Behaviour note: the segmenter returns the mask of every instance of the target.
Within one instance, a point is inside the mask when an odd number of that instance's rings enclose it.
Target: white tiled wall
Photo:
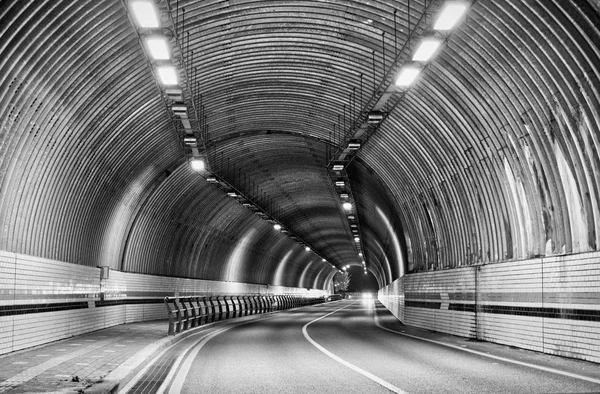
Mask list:
[[[100,301],[102,293],[105,301],[152,299],[161,299],[168,295],[215,294],[270,294],[298,294],[325,295],[325,291],[320,290],[274,286],[165,277],[110,271],[108,279],[100,280],[100,269],[18,254],[0,251],[0,309],[13,306],[58,304],[68,302],[84,302],[89,308],[0,316],[0,354],[6,353],[127,322],[166,319],[165,305],[161,303],[125,304],[109,306],[96,307],[96,301]]]
[[[397,317],[406,324],[467,337],[471,337],[552,354],[600,362],[600,322],[584,320],[584,315],[581,311],[600,311],[600,252],[501,263],[450,270],[406,275],[379,291],[379,299]],[[465,304],[477,302],[476,311],[469,312],[446,309],[444,298],[452,298],[452,294],[463,296],[459,303]],[[440,308],[410,307],[411,302],[441,302]],[[549,308],[573,313],[560,318],[544,316]],[[510,313],[490,313],[491,308],[502,309],[513,308]],[[514,308],[524,308],[526,313]]]

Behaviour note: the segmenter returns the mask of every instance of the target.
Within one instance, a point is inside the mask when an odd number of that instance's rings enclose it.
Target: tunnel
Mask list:
[[[595,364],[600,362],[600,5],[597,0],[319,0],[28,0],[0,1],[0,357],[15,357],[35,348],[108,329],[159,321],[167,334],[168,298],[205,297],[235,305],[271,309],[289,299],[292,307],[325,308],[328,297],[340,292],[336,281],[349,273],[354,277],[349,295],[373,294],[374,316],[393,316],[393,324],[479,343],[492,344]]]

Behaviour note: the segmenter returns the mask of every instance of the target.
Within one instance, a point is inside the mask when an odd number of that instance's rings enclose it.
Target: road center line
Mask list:
[[[600,384],[600,380],[593,378],[548,367],[541,366],[525,362],[514,360],[477,351],[450,344],[445,343],[408,334],[384,327],[380,323],[376,311],[374,311],[374,318],[376,326],[383,330],[399,335],[427,342],[474,354],[508,363],[510,363],[535,369],[560,375],[582,380],[597,384]]]
[[[372,374],[337,356],[326,349],[310,337],[307,331],[308,326],[350,306],[355,305],[353,303],[340,308],[339,308],[325,315],[311,321],[303,326],[302,331],[305,338],[314,346],[323,353],[337,362],[357,372],[380,385],[395,393],[402,394],[408,394],[408,393],[386,381]]]

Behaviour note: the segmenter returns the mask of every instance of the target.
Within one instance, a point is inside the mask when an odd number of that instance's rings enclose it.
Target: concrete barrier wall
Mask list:
[[[379,291],[379,299],[404,324],[456,335],[484,340],[552,354],[600,362],[600,252],[552,257],[406,275]]]
[[[143,321],[168,318],[163,300],[165,296],[251,294],[276,294],[325,295],[329,293],[322,290],[230,282],[225,282],[156,276],[122,272],[111,270],[107,279],[101,279],[101,269],[24,255],[0,251],[0,354],[6,353],[46,343],[91,331],[129,322]]]

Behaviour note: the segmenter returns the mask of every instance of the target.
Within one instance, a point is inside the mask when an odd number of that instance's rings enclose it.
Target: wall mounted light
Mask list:
[[[445,4],[437,18],[433,29],[442,31],[451,29],[455,26],[465,13],[468,7],[467,3],[460,1],[452,1]]]
[[[160,25],[158,14],[155,6],[152,1],[146,0],[131,0],[129,3],[131,11],[134,16],[134,18],[138,25],[143,28],[158,28]]]

